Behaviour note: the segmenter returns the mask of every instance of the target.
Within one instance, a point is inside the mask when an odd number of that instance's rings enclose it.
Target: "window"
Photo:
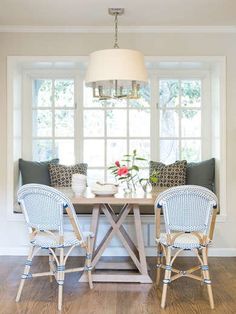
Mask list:
[[[99,180],[103,179],[107,180],[111,180],[109,171],[106,169],[114,162],[121,159],[123,155],[132,152],[135,148],[142,157],[150,159],[150,88],[148,84],[141,90],[141,98],[137,100],[132,99],[128,100],[121,99],[119,100],[99,101],[92,99],[92,92],[90,88],[84,88],[83,131],[83,141],[84,149],[83,160],[87,162],[89,166],[89,175],[95,179]],[[143,162],[142,172],[147,172],[148,164]]]
[[[92,90],[83,85],[83,77],[79,80],[60,77],[55,73],[53,77],[43,79],[36,76],[31,81],[33,88],[32,101],[32,160],[48,160],[57,156],[62,164],[72,164],[76,162],[88,162],[88,182],[100,180],[108,181],[113,180],[108,167],[117,160],[121,160],[123,155],[131,153],[135,148],[139,155],[149,160],[159,160],[167,164],[184,159],[190,162],[199,161],[204,157],[206,159],[210,157],[208,145],[210,140],[211,131],[207,130],[211,122],[203,123],[204,113],[207,107],[207,100],[203,96],[203,92],[206,88],[205,78],[191,76],[188,72],[184,77],[173,75],[159,77],[152,75],[148,84],[141,89],[141,99],[127,99],[100,101],[92,98]],[[140,177],[148,177],[148,162],[141,162]],[[76,98],[75,90],[79,92],[80,98]],[[78,103],[78,111],[74,104]]]
[[[55,157],[59,157],[61,163],[66,164],[74,163],[75,161],[74,143],[75,135],[75,110],[74,87],[74,80],[70,79],[33,79],[33,86],[32,109],[32,152],[33,160],[48,160]]]
[[[201,122],[202,110],[202,81],[198,79],[188,79],[183,80],[173,79],[159,79],[159,129],[160,139],[159,143],[160,159],[162,162],[171,163],[177,160],[181,160],[185,159],[190,162],[195,161],[200,161],[202,153],[201,152],[203,142],[202,139],[202,126]]]

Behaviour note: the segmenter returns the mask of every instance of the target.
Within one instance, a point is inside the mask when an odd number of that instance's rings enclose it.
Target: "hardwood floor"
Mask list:
[[[174,282],[170,286],[167,296],[167,306],[165,310],[160,310],[161,287],[157,288],[154,284],[128,284],[94,283],[94,289],[90,291],[87,283],[78,283],[79,274],[67,274],[64,287],[63,309],[61,313],[80,314],[135,314],[140,313],[144,314],[164,313],[168,314],[215,313],[223,314],[236,313],[236,258],[209,258],[209,261],[213,285],[213,291],[215,302],[215,310],[211,310],[209,306],[207,292],[205,286],[201,286],[199,282],[186,278],[182,278]],[[34,314],[43,313],[48,314],[59,313],[57,310],[57,286],[56,282],[50,283],[48,277],[35,278],[26,282],[22,295],[21,301],[18,304],[14,301],[16,294],[25,259],[24,257],[0,257],[0,314]],[[37,271],[48,270],[47,257],[36,257],[32,268],[32,272],[37,269]],[[191,267],[194,259],[190,257],[176,259],[176,268],[180,263],[182,269]],[[155,258],[148,258],[151,276],[154,280],[155,274]],[[67,267],[78,265],[78,258],[71,257]]]

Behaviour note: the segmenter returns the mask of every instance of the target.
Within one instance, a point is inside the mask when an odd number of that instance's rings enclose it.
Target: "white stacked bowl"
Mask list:
[[[82,196],[86,189],[87,178],[86,175],[81,174],[77,173],[72,175],[72,189],[76,196]]]

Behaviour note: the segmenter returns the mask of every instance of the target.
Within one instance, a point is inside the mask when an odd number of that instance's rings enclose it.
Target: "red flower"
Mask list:
[[[123,166],[119,168],[117,172],[118,177],[119,176],[126,175],[128,174],[128,167],[127,166]]]
[[[115,164],[117,167],[120,167],[120,162],[118,161],[116,161]]]

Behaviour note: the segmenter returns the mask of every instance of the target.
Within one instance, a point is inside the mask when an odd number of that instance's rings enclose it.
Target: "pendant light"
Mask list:
[[[103,100],[113,98],[125,98],[136,99],[140,97],[139,93],[140,85],[147,82],[147,72],[145,67],[143,54],[139,51],[126,49],[120,49],[118,43],[118,16],[125,14],[123,8],[110,8],[108,11],[110,15],[113,15],[115,19],[115,32],[114,45],[113,49],[108,49],[96,51],[90,54],[89,63],[87,70],[85,81],[87,86],[93,87],[93,97]]]

